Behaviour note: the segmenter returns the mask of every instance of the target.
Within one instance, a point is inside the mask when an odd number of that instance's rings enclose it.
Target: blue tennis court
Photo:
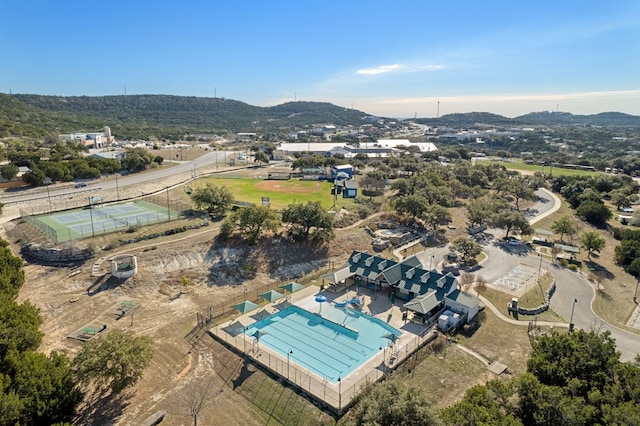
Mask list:
[[[259,337],[259,344],[266,346],[301,366],[334,383],[340,378],[344,378],[387,346],[391,340],[390,335],[396,338],[402,335],[400,331],[378,319],[361,313],[351,308],[337,308],[326,302],[320,315],[305,310],[297,306],[291,306],[251,325],[245,332],[247,336]]]

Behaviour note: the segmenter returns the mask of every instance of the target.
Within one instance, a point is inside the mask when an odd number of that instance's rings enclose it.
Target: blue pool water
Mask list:
[[[389,344],[391,335],[399,337],[402,333],[379,319],[361,313],[351,308],[337,308],[326,302],[322,306],[321,316],[296,306],[291,306],[259,321],[247,328],[246,332],[247,336],[255,336],[258,331],[260,345],[268,347],[284,357],[289,353],[291,362],[310,370],[334,383],[340,378],[345,377]]]

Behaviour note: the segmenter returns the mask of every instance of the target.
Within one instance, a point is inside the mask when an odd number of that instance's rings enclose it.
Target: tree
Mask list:
[[[468,265],[472,265],[476,263],[476,257],[482,252],[482,247],[476,242],[470,238],[466,238],[462,237],[455,240],[450,244],[450,248],[455,251],[461,253],[463,261]]]
[[[576,210],[577,215],[591,224],[595,226],[601,227],[605,225],[606,223],[612,216],[611,212],[603,203],[594,201],[586,201],[581,203]]]
[[[118,393],[137,382],[142,376],[144,370],[150,365],[154,352],[152,340],[147,336],[137,336],[115,329],[100,338],[87,342],[73,361],[74,370],[81,383],[87,384],[92,383],[101,388],[110,387],[113,393]]]
[[[370,199],[377,195],[381,195],[383,193],[385,186],[385,181],[377,172],[368,173],[361,181],[361,185],[363,189],[363,195],[369,195]]]
[[[38,308],[27,300],[20,305],[5,296],[0,295],[0,361],[6,357],[11,351],[20,353],[30,350],[35,350],[40,345],[43,334],[38,330],[42,322]]]
[[[505,192],[509,194],[514,197],[515,201],[516,210],[520,210],[519,204],[521,200],[536,201],[537,197],[532,186],[534,182],[528,177],[518,175],[518,176],[508,180],[504,187]]]
[[[485,200],[479,200],[468,203],[465,207],[467,209],[466,214],[468,221],[468,227],[474,227],[479,226],[485,224],[498,209],[494,209],[492,205],[489,201]]]
[[[555,233],[560,234],[560,240],[562,241],[565,234],[570,237],[574,235],[577,229],[573,220],[568,216],[563,216],[552,223],[551,228]]]
[[[599,252],[605,247],[606,241],[600,234],[594,231],[588,231],[583,233],[581,237],[581,241],[582,247],[588,251],[589,260],[593,252]]]
[[[496,214],[493,219],[493,224],[498,227],[506,230],[505,238],[508,238],[510,232],[514,230],[526,235],[531,234],[532,229],[526,216],[521,212],[506,210],[508,211],[503,211]]]
[[[229,190],[224,186],[216,186],[208,183],[203,187],[196,188],[191,195],[191,198],[198,210],[203,210],[212,215],[221,216],[229,209],[233,200],[233,196]]]
[[[395,200],[394,206],[397,212],[406,215],[411,216],[411,221],[415,222],[416,217],[420,216],[429,206],[428,200],[424,196],[420,195],[407,195],[399,197]]]
[[[229,225],[225,225],[227,230],[233,229],[239,231],[242,236],[249,245],[256,245],[263,232],[268,231],[275,232],[278,228],[280,222],[277,214],[267,206],[263,206],[251,205],[251,206],[239,209],[225,220]]]
[[[264,164],[268,164],[270,161],[269,155],[265,152],[261,151],[257,151],[254,155],[254,162],[258,164],[261,168]]]
[[[469,426],[486,425],[518,426],[523,424],[512,412],[514,410],[509,401],[514,392],[510,383],[504,383],[498,380],[491,380],[485,385],[476,385],[467,390],[464,397],[461,401],[450,406],[442,410],[440,414],[446,425]]]
[[[82,399],[81,393],[75,385],[69,360],[65,356],[54,351],[48,356],[39,352],[27,351],[20,354],[12,353],[6,361],[12,377],[11,387],[15,394],[19,396],[22,407],[20,416],[22,424],[52,424],[71,420],[76,406]]]
[[[448,209],[442,206],[435,204],[428,206],[421,216],[422,220],[426,223],[427,226],[431,228],[434,233],[437,233],[439,226],[448,224],[451,220],[451,215]]]
[[[125,168],[132,172],[138,172],[144,170],[151,163],[152,159],[150,155],[144,149],[140,148],[134,148],[132,149],[127,149],[126,154],[123,160],[121,161],[124,168]]]
[[[635,277],[640,276],[640,241],[633,239],[623,239],[619,245],[615,247],[615,251],[614,260],[616,264],[624,269],[628,273]]]
[[[40,186],[44,185],[45,180],[46,176],[42,170],[34,168],[27,172],[23,174],[22,178],[24,182],[32,186]]]
[[[158,155],[153,158],[153,162],[157,164],[159,166],[163,164],[164,160],[164,158],[162,156]]]
[[[488,284],[485,278],[479,275],[476,279],[474,288],[479,297],[484,293],[487,288],[487,284]]]
[[[296,242],[307,241],[311,238],[320,241],[327,241],[333,238],[333,218],[328,214],[319,201],[311,202],[304,204],[296,203],[288,205],[282,213],[282,221],[289,225],[289,234]],[[312,236],[311,230],[314,231]]]
[[[7,165],[0,166],[0,174],[2,178],[8,180],[8,181],[12,180],[16,177],[19,172],[19,167],[13,164],[5,164]]]
[[[23,262],[21,258],[14,256],[10,249],[7,246],[7,241],[0,239],[0,298],[5,298],[12,301],[18,294],[18,292],[24,282],[25,277],[22,267]]]
[[[207,404],[211,403],[223,389],[219,389],[216,387],[213,379],[209,378],[210,379],[204,379],[190,385],[190,387],[180,393],[183,404],[181,405],[187,409],[187,414],[193,418],[193,425],[197,426],[198,422],[198,417]]]
[[[350,425],[381,425],[426,426],[439,424],[431,409],[423,389],[415,386],[403,386],[398,379],[391,378],[381,383],[367,383],[363,388],[356,404],[349,414],[345,424]]]

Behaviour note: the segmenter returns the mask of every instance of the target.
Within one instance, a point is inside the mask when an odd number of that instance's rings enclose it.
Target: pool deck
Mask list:
[[[253,360],[281,376],[283,380],[322,401],[336,411],[341,412],[359,392],[359,388],[368,382],[378,381],[420,346],[435,336],[434,330],[402,319],[404,301],[398,299],[393,305],[386,291],[377,291],[367,288],[351,286],[336,293],[328,292],[313,284],[301,290],[246,314],[240,315],[227,322],[214,327],[210,331],[218,338]],[[285,356],[259,344],[255,338],[244,335],[244,329],[259,320],[291,305],[295,305],[322,316],[321,305],[315,298],[320,293],[328,299],[323,304],[340,302],[352,299],[361,299],[360,305],[346,307],[376,317],[402,332],[400,338],[386,347],[337,383],[331,383],[326,379],[296,364]]]

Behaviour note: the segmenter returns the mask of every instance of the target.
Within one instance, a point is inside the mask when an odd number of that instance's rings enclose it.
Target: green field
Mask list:
[[[233,200],[261,204],[261,197],[269,197],[272,208],[278,210],[283,209],[288,205],[294,203],[305,203],[309,201],[320,201],[323,207],[330,209],[334,204],[334,198],[331,194],[332,183],[325,181],[306,181],[297,179],[285,180],[277,180],[222,178],[206,178],[197,180],[195,187],[209,182],[214,185],[227,187],[234,196]],[[338,194],[336,203],[339,208],[353,209],[357,203],[352,199],[346,199]]]
[[[526,171],[533,173],[538,172],[543,172],[548,175],[550,171],[550,166],[544,166],[532,164],[528,164],[521,160],[517,159],[514,159],[510,161],[505,161],[491,162],[491,164],[499,164],[511,170]],[[572,176],[592,176],[601,172],[560,168],[558,167],[553,167],[552,173],[553,175]]]

